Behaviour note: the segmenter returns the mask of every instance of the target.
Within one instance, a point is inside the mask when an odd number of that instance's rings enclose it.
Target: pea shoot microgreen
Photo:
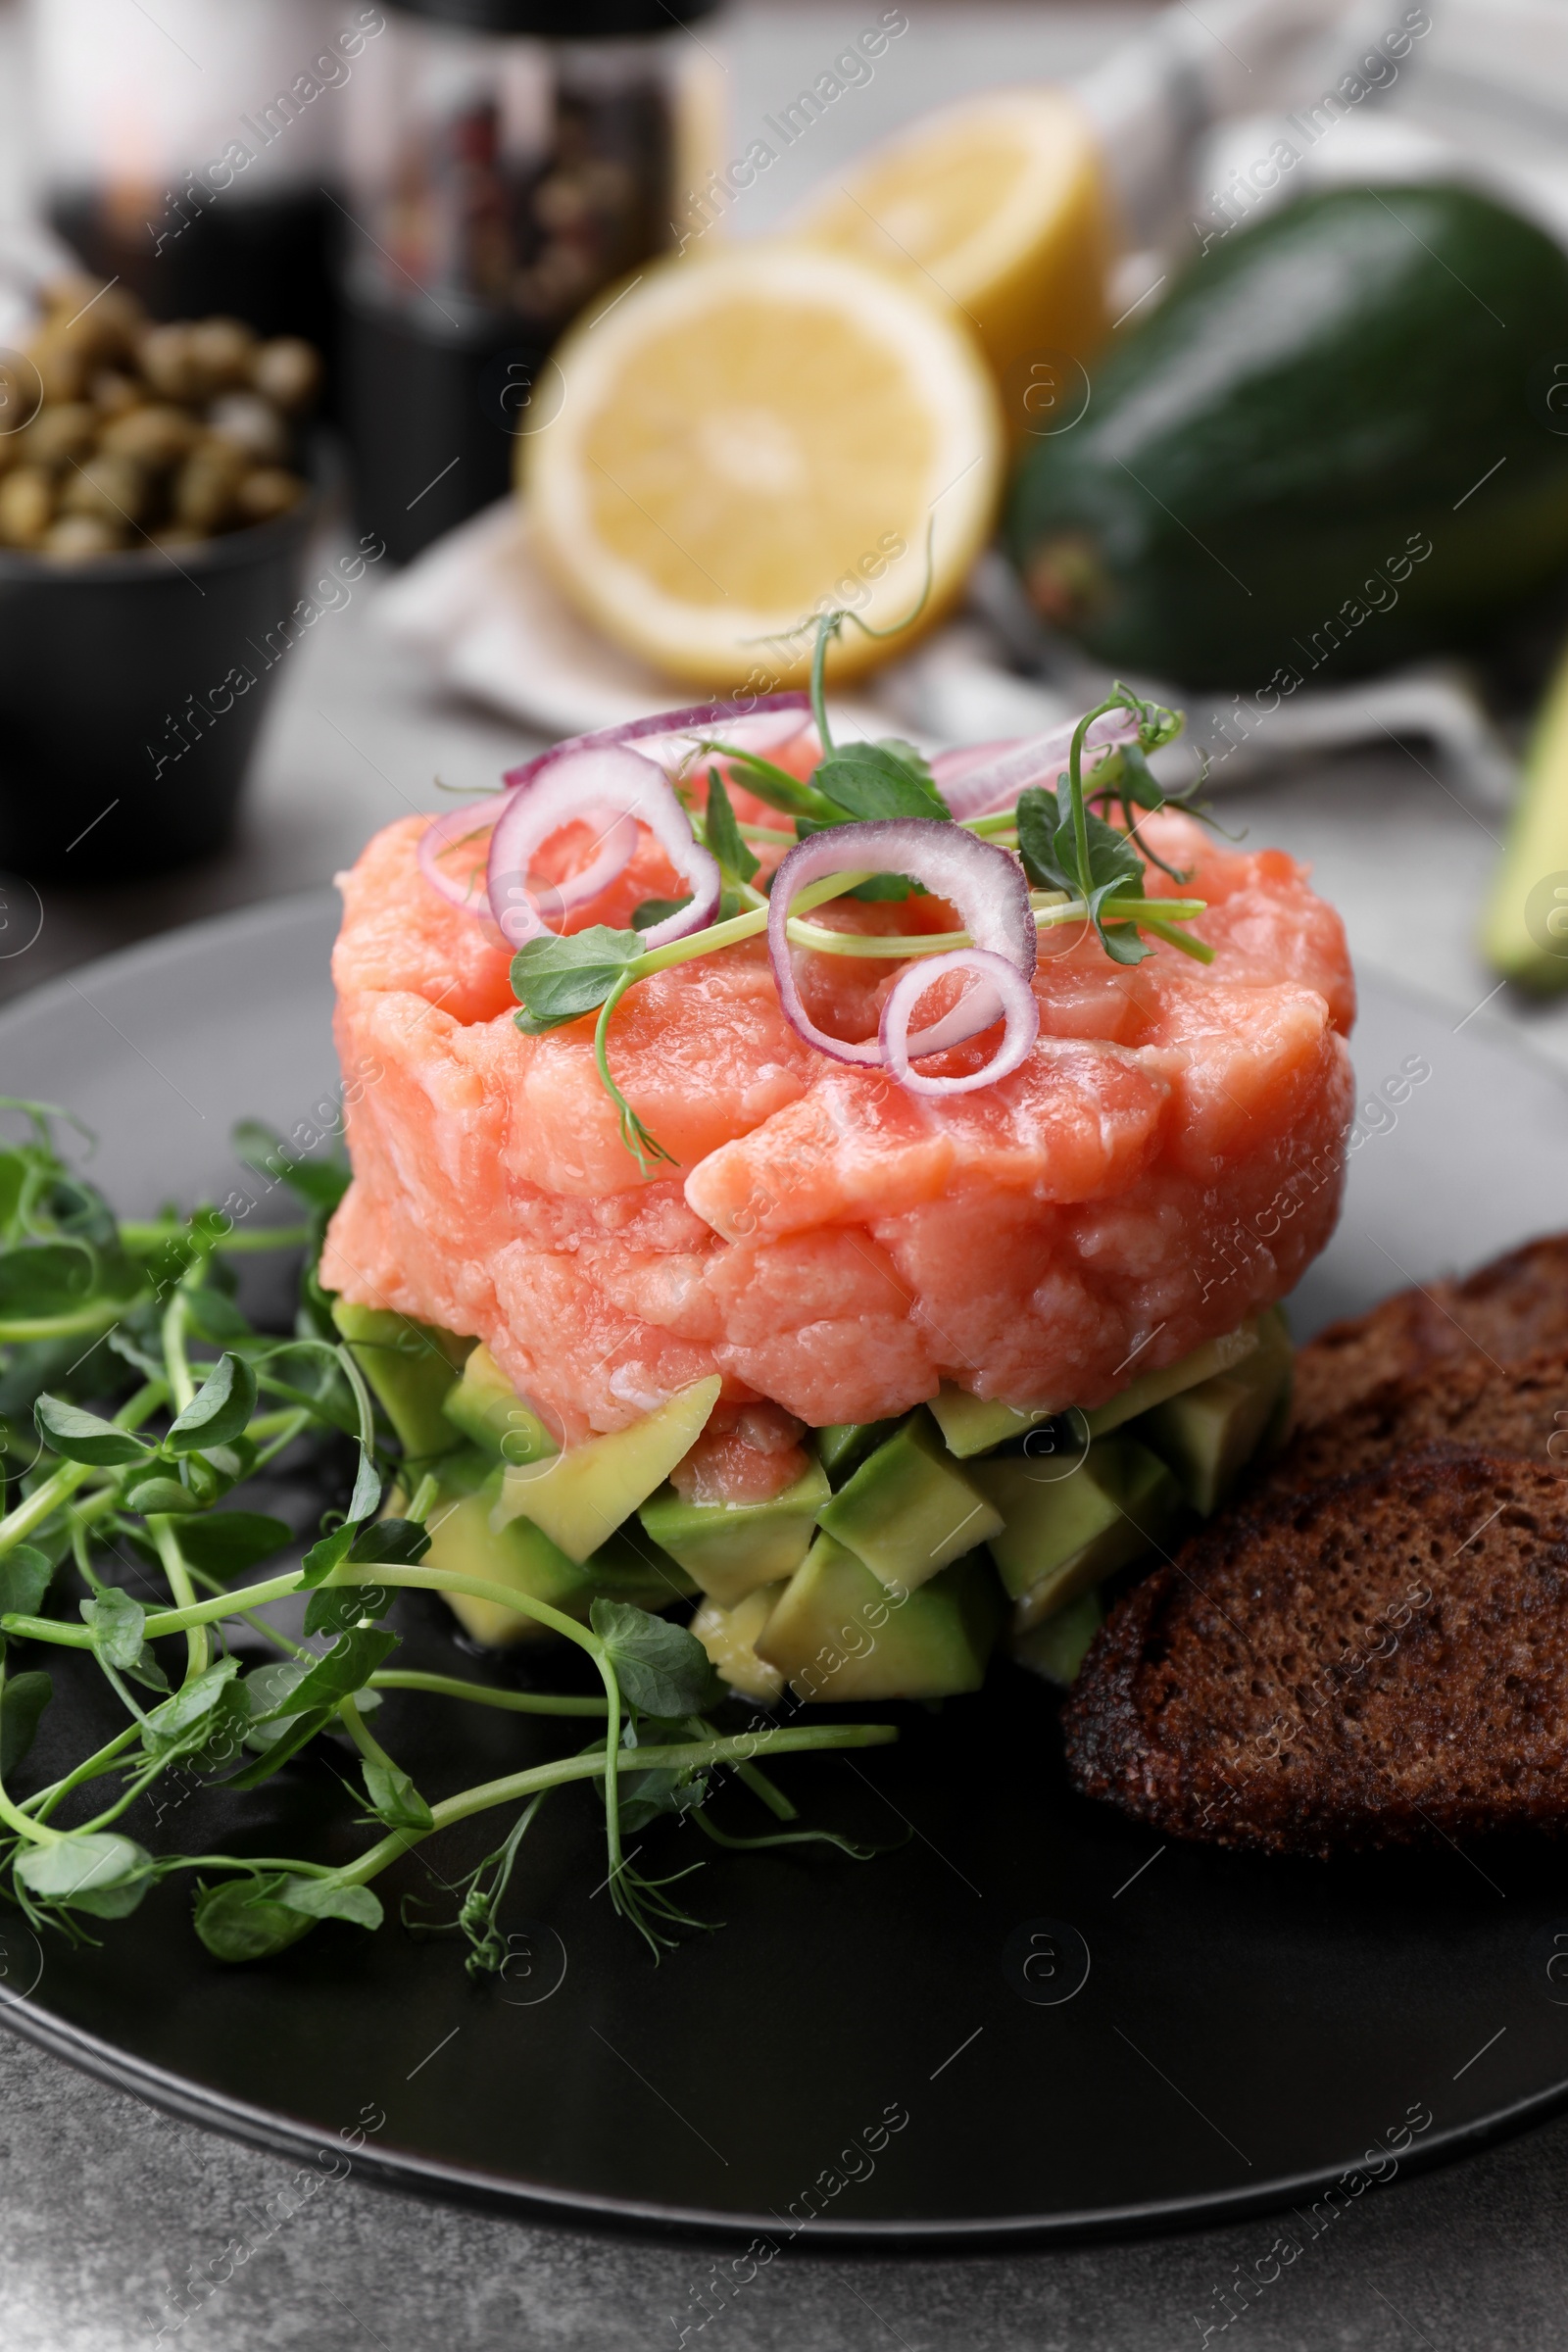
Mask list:
[[[508,1586],[431,1566],[429,1519],[441,1479],[402,1446],[332,1317],[316,1263],[325,1220],[349,1179],[342,1159],[298,1156],[256,1125],[235,1136],[241,1154],[294,1194],[303,1223],[243,1231],[211,1207],[123,1224],[59,1153],[52,1105],[9,1103],[28,1124],[24,1142],[0,1145],[0,1886],[33,1924],[83,1942],[177,1876],[190,1883],[194,1932],[214,1957],[235,1963],[278,1954],[326,1921],[376,1931],[384,1910],[370,1884],[420,1840],[493,1808],[519,1808],[502,1845],[461,1884],[457,1918],[475,1974],[494,1973],[508,1949],[497,1920],[528,1824],[553,1788],[582,1779],[601,1788],[610,1899],[657,1954],[699,1921],[669,1891],[690,1870],[644,1875],[622,1841],[663,1819],[698,1818],[722,1786],[738,1781],[772,1813],[794,1816],[758,1758],[878,1744],[896,1736],[883,1724],[828,1724],[726,1734],[708,1718],[722,1694],[702,1646],[687,1631],[629,1602],[598,1602],[587,1626]],[[470,1593],[531,1616],[581,1651],[600,1684],[593,1697],[400,1667],[396,1604],[416,1591]],[[440,1701],[592,1724],[588,1746],[446,1794],[422,1787],[381,1740],[379,1709],[394,1698],[404,1710]],[[291,1855],[154,1850],[161,1818],[194,1789],[232,1805],[285,1771],[313,1774],[322,1792],[323,1844],[342,1850],[346,1808],[370,1838],[347,1863]],[[24,1788],[37,1729],[84,1675],[99,1677],[123,1717],[122,1730],[54,1777]],[[257,1329],[236,1298],[232,1257],[305,1247],[295,1332]],[[256,1507],[254,1480],[286,1453],[292,1483],[335,1498],[315,1529]],[[273,1626],[267,1605],[300,1594],[306,1602],[300,1637]],[[573,984],[547,976],[539,1028],[554,1026]],[[708,819],[740,873],[721,785]],[[629,947],[611,966],[623,982],[642,950],[634,932]],[[409,1323],[399,1327],[416,1362],[429,1341]],[[54,1649],[56,1672],[16,1661]],[[607,951],[582,933],[584,969]],[[456,1429],[441,1473],[466,1457]]]
[[[644,1177],[679,1162],[648,1130],[612,1074],[608,1052],[610,1019],[630,987],[657,971],[720,951],[765,930],[767,884],[738,823],[716,760],[723,760],[733,781],[793,819],[796,840],[843,824],[890,819],[955,820],[921,753],[899,738],[835,746],[825,704],[826,651],[848,621],[873,637],[895,635],[917,617],[930,591],[929,545],[926,585],[913,611],[892,629],[874,629],[847,610],[819,616],[810,671],[810,702],[821,753],[808,782],[715,734],[698,747],[709,763],[707,808],[698,812],[687,790],[682,795],[694,827],[720,864],[724,885],[718,921],[650,954],[641,935],[687,902],[650,899],[636,908],[630,930],[593,929],[532,940],[512,961],[519,1030],[534,1036],[597,1009],[594,1047],[599,1078],[616,1113],[622,1142]],[[1146,934],[1200,961],[1212,961],[1212,950],[1182,927],[1204,910],[1204,901],[1146,893],[1148,862],[1178,883],[1189,878],[1161,858],[1139,831],[1144,816],[1171,805],[1211,821],[1192,787],[1168,791],[1155,779],[1148,760],[1182,732],[1183,715],[1117,686],[1074,729],[1066,768],[1053,788],[1027,787],[1010,810],[967,820],[968,828],[1015,851],[1036,893],[1037,929],[1088,923],[1105,956],[1121,965],[1137,964],[1152,953]],[[903,902],[921,887],[901,874],[845,874],[799,896],[788,927],[792,944],[820,952],[906,959],[972,944],[966,932],[858,938],[803,924],[807,906],[832,897]],[[1085,780],[1085,748],[1093,721],[1117,710],[1137,718],[1136,739],[1102,755]]]

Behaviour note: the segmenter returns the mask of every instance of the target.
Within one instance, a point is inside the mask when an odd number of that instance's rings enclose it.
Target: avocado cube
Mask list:
[[[585,1573],[531,1524],[519,1519],[498,1534],[491,1529],[491,1516],[499,1494],[501,1471],[476,1453],[458,1457],[455,1477],[445,1477],[427,1520],[431,1541],[423,1565],[514,1589],[568,1614],[586,1613],[581,1597]],[[468,1635],[487,1645],[500,1646],[546,1638],[550,1629],[493,1599],[458,1591],[443,1595]],[[476,1485],[470,1484],[475,1466],[483,1464],[483,1475]]]
[[[1232,1371],[1254,1352],[1260,1344],[1257,1322],[1252,1321],[1203,1344],[1176,1363],[1137,1375],[1127,1388],[1106,1402],[1085,1413],[1091,1437],[1102,1437],[1170,1397],[1213,1376]]]
[[[662,1489],[641,1507],[638,1515],[647,1534],[685,1568],[707,1594],[726,1610],[732,1608],[757,1588],[786,1580],[804,1560],[812,1539],[818,1510],[832,1494],[824,1470],[814,1461],[798,1481],[771,1500],[751,1504],[703,1504],[686,1502],[669,1488]]]
[[[1021,1407],[974,1396],[946,1382],[929,1408],[940,1429],[949,1453],[959,1459],[981,1454],[1055,1416],[1048,1408]]]
[[[1206,1517],[1225,1499],[1249,1461],[1261,1450],[1289,1394],[1293,1356],[1283,1317],[1276,1308],[1258,1320],[1259,1346],[1233,1372],[1219,1374],[1166,1400],[1140,1418],[1135,1432],[1170,1466],[1192,1506]]]
[[[586,1619],[593,1599],[602,1595],[657,1610],[690,1594],[694,1587],[679,1567],[644,1538],[628,1541],[618,1533],[586,1563],[576,1563],[526,1518],[514,1517],[498,1530],[492,1525],[504,1472],[475,1449],[466,1449],[442,1467],[440,1492],[427,1519],[431,1541],[423,1565],[507,1587],[577,1619]],[[454,1591],[443,1594],[464,1627],[476,1641],[498,1647],[546,1637],[551,1629],[490,1597]]]
[[[818,1513],[818,1526],[854,1551],[885,1585],[898,1581],[912,1588],[933,1577],[955,1559],[1002,1530],[1002,1517],[949,1458],[928,1419],[916,1413],[872,1454]]]
[[[1099,1591],[1091,1587],[1040,1623],[1012,1641],[1011,1653],[1018,1662],[1063,1690],[1071,1686],[1103,1616]]]
[[[1180,1511],[1180,1490],[1163,1461],[1130,1436],[1120,1435],[1094,1443],[1082,1462],[1063,1475],[1051,1476],[1027,1458],[1004,1457],[975,1464],[972,1475],[994,1503],[1005,1525],[988,1541],[1004,1587],[1016,1603],[1013,1628],[1020,1633],[1045,1619],[1089,1587],[1161,1544]]]
[[[332,1304],[333,1319],[361,1372],[386,1413],[410,1462],[429,1461],[455,1450],[462,1440],[443,1414],[443,1403],[474,1343],[388,1309],[368,1308],[339,1298]]]
[[[582,1569],[592,1585],[590,1597],[603,1597],[624,1601],[656,1611],[697,1595],[698,1588],[688,1572],[644,1532],[634,1518],[626,1521],[593,1553]]]
[[[970,1553],[914,1589],[901,1582],[886,1586],[858,1556],[829,1536],[821,1535],[779,1596],[754,1645],[758,1659],[777,1670],[802,1701],[830,1701],[934,1697],[980,1689],[1004,1606],[995,1576],[983,1553]]]
[[[517,1467],[559,1452],[556,1439],[523,1403],[487,1348],[481,1342],[467,1357],[461,1378],[444,1398],[443,1411],[460,1432],[499,1461]]]
[[[716,1672],[731,1689],[761,1703],[771,1703],[783,1694],[783,1673],[758,1656],[755,1645],[786,1586],[782,1583],[756,1588],[733,1607],[722,1607],[712,1600],[705,1600],[693,1616],[690,1630],[706,1650]]]
[[[814,1431],[818,1458],[832,1483],[840,1487],[856,1467],[899,1427],[898,1421],[894,1419],[880,1422],[826,1425]]]
[[[584,1563],[661,1485],[700,1437],[720,1393],[721,1379],[716,1373],[681,1391],[622,1431],[597,1437],[547,1459],[505,1469],[494,1522],[498,1529],[514,1517],[525,1516],[570,1558]]]

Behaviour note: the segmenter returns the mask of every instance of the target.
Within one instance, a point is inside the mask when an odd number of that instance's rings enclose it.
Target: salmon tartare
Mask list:
[[[348,871],[333,968],[353,1179],[328,1230],[320,1271],[351,1340],[387,1315],[416,1326],[465,1368],[451,1418],[490,1445],[488,1488],[461,1498],[478,1541],[516,1525],[576,1606],[623,1568],[629,1530],[729,1620],[703,1633],[740,1687],[766,1687],[796,1569],[846,1592],[959,1578],[966,1550],[998,1570],[1022,1636],[1123,1562],[1129,1524],[1147,1537],[1190,1500],[1206,1509],[1278,1416],[1290,1359],[1275,1308],[1334,1229],[1351,1106],[1352,980],[1342,923],[1286,853],[1222,846],[1154,783],[1147,759],[1180,722],[1122,692],[1053,737],[923,759],[904,744],[833,746],[818,697],[673,714],[558,749],[516,772],[491,807],[393,822]]]

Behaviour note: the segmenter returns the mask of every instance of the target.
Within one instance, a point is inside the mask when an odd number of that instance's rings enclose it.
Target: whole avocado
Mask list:
[[[1481,637],[1568,563],[1568,257],[1542,231],[1489,199],[1457,186],[1344,188],[1306,198],[1206,249],[1157,312],[1095,364],[1089,409],[1075,428],[1036,442],[1021,462],[1010,496],[1007,541],[1034,607],[1109,664],[1197,686],[1261,686],[1280,670],[1334,680]]]

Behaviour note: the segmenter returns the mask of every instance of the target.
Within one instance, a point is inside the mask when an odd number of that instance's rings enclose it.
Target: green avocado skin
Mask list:
[[[1483,196],[1452,186],[1425,185],[1329,190],[1213,242],[1145,324],[1120,330],[1092,371],[1091,403],[1078,426],[1031,445],[1014,477],[1005,530],[1009,550],[1036,608],[1108,664],[1192,686],[1295,692],[1295,683],[1327,683],[1483,636],[1568,563],[1568,389],[1547,406],[1553,382],[1568,387],[1568,257],[1542,231]]]

